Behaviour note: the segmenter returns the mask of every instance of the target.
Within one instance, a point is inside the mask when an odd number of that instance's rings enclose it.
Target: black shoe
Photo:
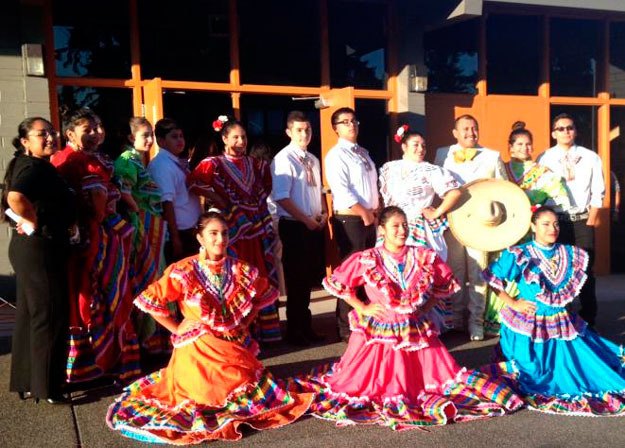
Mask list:
[[[32,393],[28,391],[24,392],[18,392],[18,397],[19,395],[20,400],[24,400],[29,399],[33,397]]]
[[[347,343],[349,342],[350,335],[340,335],[339,337],[342,342]]]
[[[71,401],[68,397],[63,395],[58,395],[60,396],[52,396],[48,398],[45,400],[48,404],[55,405],[66,405],[71,403]]]

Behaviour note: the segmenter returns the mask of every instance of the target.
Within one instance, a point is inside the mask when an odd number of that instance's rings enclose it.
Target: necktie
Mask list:
[[[562,163],[564,167],[564,173],[566,181],[570,181],[575,179],[575,165],[580,161],[580,156],[573,154],[569,148],[565,153],[562,159]]]
[[[313,161],[311,157],[310,158],[307,153],[305,155],[301,156],[298,155],[298,159],[304,168],[306,172],[307,185],[311,186],[316,186],[316,183],[313,171]]]
[[[367,157],[366,152],[363,148],[358,145],[354,145],[353,147],[352,145],[352,150],[357,157],[364,166],[367,171],[371,171],[371,165]]]

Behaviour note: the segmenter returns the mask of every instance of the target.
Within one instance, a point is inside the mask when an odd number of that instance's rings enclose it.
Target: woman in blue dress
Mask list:
[[[485,279],[499,294],[505,305],[501,311],[500,347],[505,360],[490,373],[499,373],[512,378],[530,409],[550,413],[601,416],[625,415],[625,354],[623,348],[599,336],[576,314],[568,311],[566,306],[574,300],[586,280],[585,268],[588,262],[588,255],[583,249],[557,243],[559,228],[557,214],[550,207],[541,207],[533,212],[531,226],[534,237],[530,242],[507,249],[484,273]],[[519,296],[513,299],[504,290],[508,282],[518,283]]]

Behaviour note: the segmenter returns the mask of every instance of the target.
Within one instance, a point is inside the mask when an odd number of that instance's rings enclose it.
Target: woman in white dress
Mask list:
[[[410,130],[407,124],[399,127],[394,137],[395,141],[401,144],[403,155],[402,159],[388,162],[380,170],[379,180],[381,193],[385,206],[397,206],[403,209],[407,216],[411,235],[405,244],[412,245],[423,245],[434,249],[444,261],[447,256],[447,248],[443,235],[448,226],[445,215],[457,202],[461,196],[459,184],[448,170],[424,161],[426,151],[425,140],[422,134]],[[432,206],[436,195],[440,198],[440,203],[437,207]]]

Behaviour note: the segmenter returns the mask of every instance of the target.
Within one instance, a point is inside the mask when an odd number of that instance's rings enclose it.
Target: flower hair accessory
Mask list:
[[[217,119],[213,121],[212,126],[215,132],[220,132],[224,125],[228,120],[228,117],[225,115],[219,115]]]
[[[406,123],[398,128],[393,138],[397,143],[401,143],[405,134],[409,129],[409,127]]]
[[[536,212],[541,206],[542,208],[542,204],[534,204],[536,205],[532,205],[530,208],[532,214]]]

